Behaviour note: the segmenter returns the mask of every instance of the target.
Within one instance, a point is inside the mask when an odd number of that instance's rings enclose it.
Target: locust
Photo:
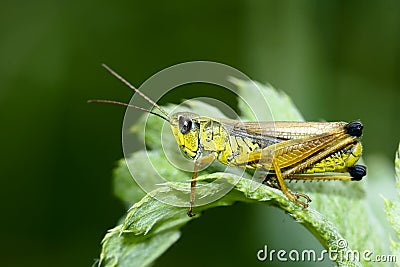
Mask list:
[[[189,112],[179,112],[170,114],[152,100],[109,67],[103,64],[104,68],[155,107],[160,113],[137,106],[116,101],[108,100],[91,100],[87,102],[116,104],[146,112],[159,117],[168,122],[180,150],[188,157],[194,161],[194,166],[190,186],[190,197],[187,215],[191,217],[195,215],[193,211],[196,193],[196,184],[198,172],[201,167],[217,160],[223,164],[253,170],[267,171],[263,183],[280,190],[291,201],[307,209],[311,200],[306,194],[292,191],[286,185],[285,180],[327,180],[360,181],[366,174],[366,167],[357,163],[362,153],[362,147],[360,139],[364,125],[358,119],[351,122],[295,122],[289,121],[245,122],[222,118],[212,118]]]

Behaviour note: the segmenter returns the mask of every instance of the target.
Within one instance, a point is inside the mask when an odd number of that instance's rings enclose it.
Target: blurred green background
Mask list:
[[[112,193],[111,174],[117,160],[122,157],[121,132],[124,108],[86,104],[87,99],[99,98],[129,101],[131,93],[100,67],[101,63],[109,64],[137,86],[156,72],[174,64],[194,60],[209,60],[228,64],[242,71],[255,80],[267,82],[289,94],[307,120],[362,120],[365,126],[363,141],[366,156],[380,154],[392,161],[399,140],[398,107],[400,92],[400,1],[199,1],[188,3],[184,1],[163,2],[143,1],[15,1],[3,0],[0,5],[0,53],[1,189],[2,216],[0,249],[2,266],[91,266],[99,254],[101,240],[107,229],[112,228],[125,210]],[[255,254],[266,244],[273,249],[311,247],[322,249],[316,239],[288,216],[272,207],[240,204],[232,207],[212,210],[183,229],[183,238],[156,262],[156,266],[222,266],[259,265]],[[193,92],[180,88],[160,102],[164,103],[194,96],[209,96],[228,101],[233,101],[204,87]]]

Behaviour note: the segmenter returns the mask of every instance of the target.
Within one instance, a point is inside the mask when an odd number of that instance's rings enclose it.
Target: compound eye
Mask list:
[[[188,133],[191,130],[192,126],[192,120],[190,118],[182,116],[180,116],[179,119],[179,128],[181,133],[184,134]]]

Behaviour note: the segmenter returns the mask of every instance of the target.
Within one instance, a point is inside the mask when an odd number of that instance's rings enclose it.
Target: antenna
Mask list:
[[[86,102],[91,103],[99,103],[114,104],[131,108],[143,111],[157,116],[167,121],[167,122],[171,122],[170,121],[169,117],[165,117],[161,115],[150,110],[146,109],[133,105],[128,104],[121,102],[110,100],[100,100],[94,99],[96,100],[89,100]]]
[[[169,123],[169,114],[156,103],[139,90],[132,85],[126,80],[105,64],[101,65],[115,77],[121,81],[131,89],[133,90],[141,96],[146,100],[157,108],[166,116],[166,117],[167,118],[161,117],[167,120]],[[140,110],[148,112],[152,114],[157,114],[159,117],[159,114],[151,112],[151,111],[135,106],[119,102],[113,101],[105,101],[102,103],[108,103],[115,102],[114,104],[120,105],[121,104],[126,104],[122,106],[124,106],[131,107]],[[100,103],[102,101],[91,101],[94,102]]]

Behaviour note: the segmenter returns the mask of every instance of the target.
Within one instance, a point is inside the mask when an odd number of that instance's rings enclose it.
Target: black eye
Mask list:
[[[179,119],[179,128],[181,133],[184,134],[188,133],[192,127],[192,123],[191,119],[188,118],[183,116],[180,116]]]

